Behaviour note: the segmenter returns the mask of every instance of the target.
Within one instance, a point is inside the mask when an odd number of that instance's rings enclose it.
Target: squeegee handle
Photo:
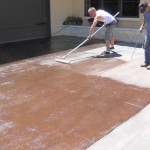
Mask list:
[[[141,33],[140,31],[138,38],[136,39],[136,43],[133,51],[131,57],[131,61],[133,58],[133,56],[135,51],[137,47],[138,42],[141,34]]]
[[[106,25],[104,23],[103,26],[102,26],[91,35],[91,37],[92,37]]]
[[[89,40],[88,38],[85,40],[79,45],[72,50],[64,56],[62,57],[65,58],[66,57],[71,53],[77,49]]]

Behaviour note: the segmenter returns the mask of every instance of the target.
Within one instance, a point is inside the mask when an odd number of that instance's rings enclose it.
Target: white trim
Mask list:
[[[117,17],[116,19],[124,21],[140,21],[140,18],[127,18]]]
[[[84,16],[84,19],[89,19],[93,17]]]
[[[116,19],[124,21],[140,21],[140,18],[128,18],[120,17],[116,17]],[[84,19],[90,19],[92,17],[84,16]]]

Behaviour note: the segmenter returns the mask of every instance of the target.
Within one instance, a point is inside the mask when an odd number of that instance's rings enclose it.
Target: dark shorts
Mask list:
[[[116,28],[117,22],[118,21],[114,21],[111,23],[106,25],[105,38],[105,40],[111,40],[112,36],[113,37],[115,26]]]

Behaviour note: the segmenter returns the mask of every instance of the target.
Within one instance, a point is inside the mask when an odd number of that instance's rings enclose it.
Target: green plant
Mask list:
[[[63,23],[63,25],[82,25],[83,21],[82,18],[73,16],[68,16]]]

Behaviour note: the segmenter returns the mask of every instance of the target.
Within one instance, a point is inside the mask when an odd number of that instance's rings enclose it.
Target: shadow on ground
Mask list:
[[[102,54],[104,53],[103,51],[100,55],[92,56],[92,58],[108,58],[121,57],[122,55],[114,51],[111,51],[111,54],[107,55]]]

